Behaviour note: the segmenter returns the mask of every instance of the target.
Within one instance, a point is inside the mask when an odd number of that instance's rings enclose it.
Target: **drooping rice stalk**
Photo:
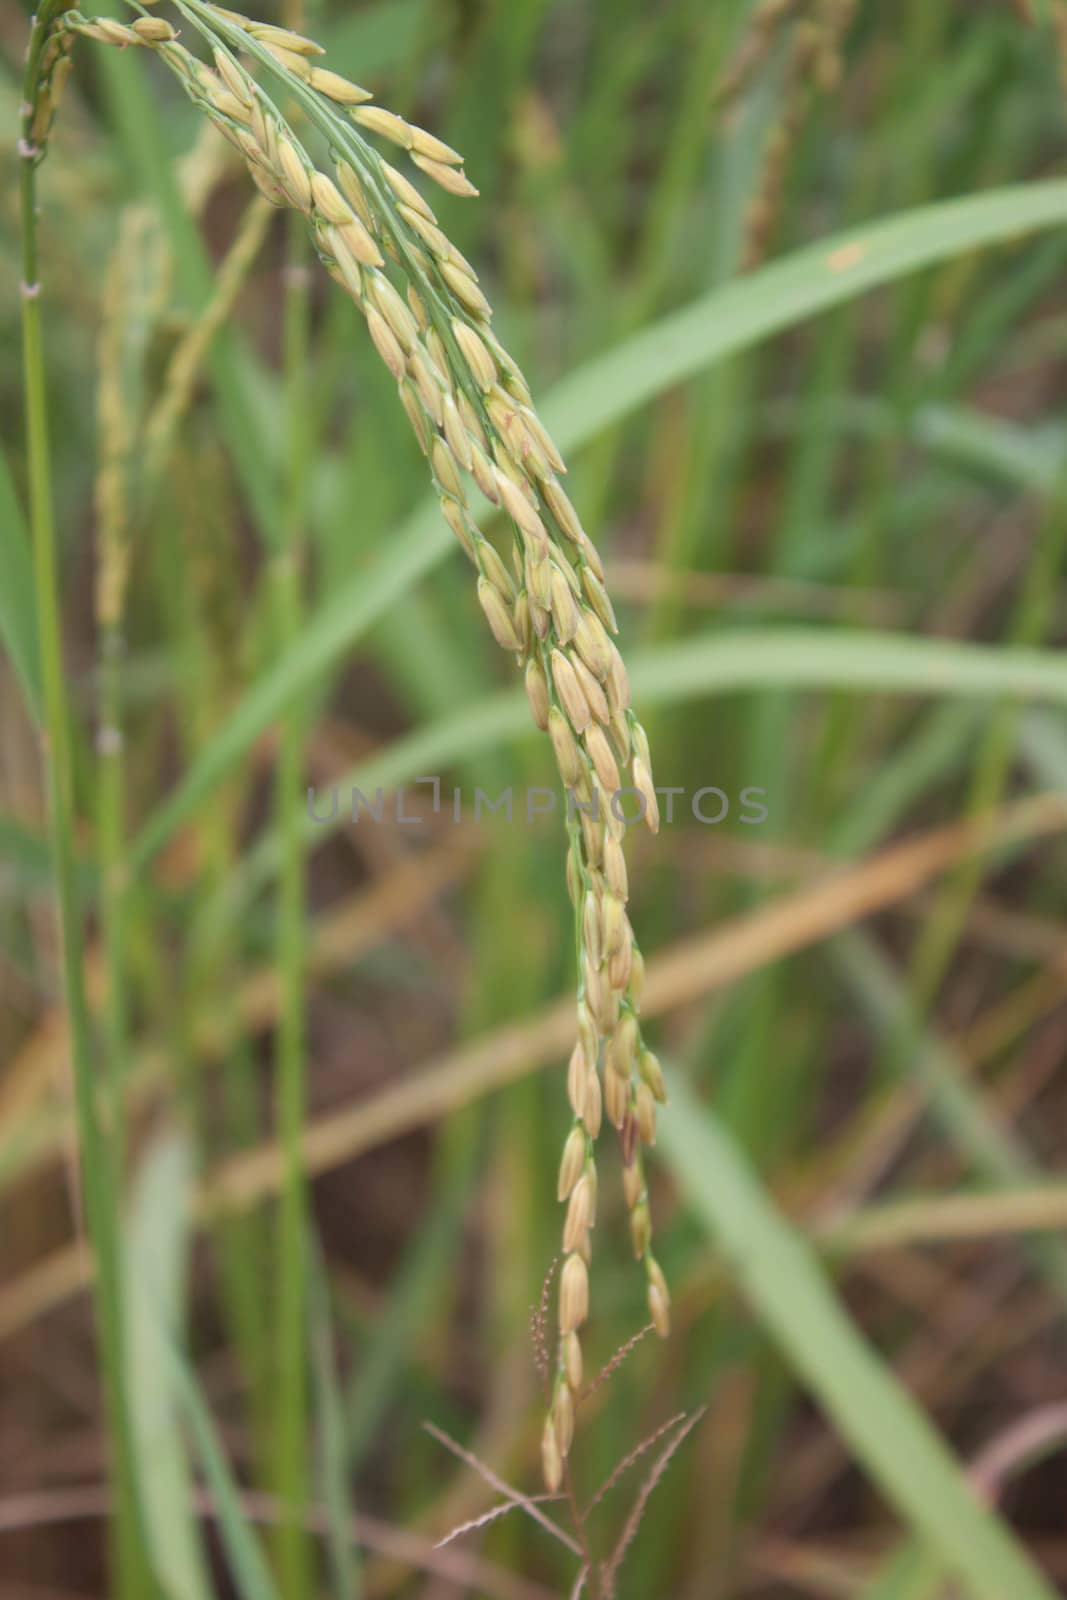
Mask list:
[[[659,811],[645,734],[631,707],[626,669],[613,637],[617,628],[599,557],[560,481],[566,467],[534,408],[523,374],[490,330],[491,311],[471,266],[443,233],[429,204],[409,177],[381,155],[369,135],[404,151],[417,169],[453,196],[475,195],[458,153],[433,135],[373,103],[368,92],[316,63],[322,51],[309,39],[197,0],[177,0],[178,10],[211,50],[212,66],[192,55],[165,20],[142,13],[129,25],[68,12],[52,23],[35,94],[32,141],[42,149],[75,34],[111,45],[154,49],[214,125],[240,152],[258,189],[273,203],[304,214],[318,258],[363,314],[374,346],[397,382],[399,397],[427,461],[444,516],[477,573],[477,596],[497,643],[518,659],[535,722],[549,735],[568,798],[567,882],[575,913],[578,971],[577,1039],[566,1076],[573,1123],[564,1148],[557,1193],[566,1207],[558,1301],[558,1348],[542,1445],[544,1473],[550,1489],[561,1483],[583,1379],[580,1333],[589,1311],[589,1267],[597,1198],[595,1147],[605,1113],[619,1135],[633,1248],[645,1269],[650,1316],[661,1335],[669,1329],[669,1295],[655,1256],[641,1148],[655,1138],[656,1103],[664,1098],[663,1073],[642,1037],[639,1019],[643,964],[627,915],[626,816],[636,811],[655,833]],[[245,63],[250,60],[297,107],[329,155],[319,162]],[[511,570],[481,527],[483,509],[471,486],[504,515],[511,534]]]
[[[302,1143],[307,1097],[305,1046],[306,897],[302,832],[304,765],[303,739],[306,714],[302,701],[288,705],[281,724],[277,766],[276,803],[282,842],[275,949],[284,998],[276,1034],[274,1073],[276,1120],[283,1151],[285,1175],[278,1209],[275,1248],[278,1318],[275,1358],[276,1390],[275,1471],[282,1516],[277,1533],[277,1564],[283,1593],[304,1594],[312,1590],[312,1549],[301,1520],[313,1488],[307,1435],[309,1407],[305,1260],[309,1221]],[[283,652],[295,644],[301,628],[306,515],[313,435],[310,384],[310,303],[305,262],[308,246],[299,216],[290,213],[287,229],[283,329],[287,448],[283,516],[271,562],[277,646]],[[291,0],[283,12],[287,21],[299,26],[302,8],[298,0]]]

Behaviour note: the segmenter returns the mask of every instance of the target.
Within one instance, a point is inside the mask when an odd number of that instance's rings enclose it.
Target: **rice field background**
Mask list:
[[[660,791],[660,833],[628,827],[629,912],[646,964],[642,1019],[670,1091],[646,1162],[657,1253],[672,1294],[670,1337],[656,1338],[630,1240],[616,1131],[603,1128],[582,1400],[565,1490],[545,1498],[541,1354],[554,1343],[576,970],[563,800],[512,661],[496,647],[388,372],[291,217],[272,209],[151,52],[81,40],[37,182],[40,296],[25,299],[18,134],[29,10],[0,0],[0,417],[0,1600],[617,1596],[619,1600],[1044,1600],[1067,1591],[1065,877],[1067,184],[1067,9],[1055,0],[764,0],[510,0],[309,0],[261,15],[318,39],[327,65],[462,152],[479,199],[420,188],[473,268],[570,469],[566,489],[599,549]],[[41,329],[57,547],[53,638],[42,575],[23,323]],[[47,670],[59,647],[72,784],[56,828],[46,777],[56,746]]]

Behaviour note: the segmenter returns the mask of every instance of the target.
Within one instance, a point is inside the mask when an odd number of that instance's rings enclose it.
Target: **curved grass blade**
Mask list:
[[[694,638],[634,657],[630,674],[636,694],[648,705],[775,686],[991,699],[1006,695],[1058,704],[1067,703],[1067,660],[1055,652],[976,644],[875,631],[768,628]],[[497,694],[393,742],[385,752],[356,769],[337,785],[346,795],[351,786],[399,785],[435,764],[456,760],[528,731],[524,697],[516,692]],[[251,691],[222,736],[211,743],[186,780],[142,832],[131,854],[134,867],[142,867],[164,846],[267,722],[259,720],[274,694],[270,675]],[[329,634],[308,628],[291,656],[306,670],[309,656],[326,666],[325,653],[347,622],[336,614]],[[322,838],[329,825],[304,819],[307,829]]]
[[[811,1249],[780,1215],[735,1144],[684,1084],[671,1084],[672,1104],[662,1117],[662,1144],[693,1209],[724,1256],[742,1291],[794,1370],[820,1402],[866,1470],[899,1514],[978,1600],[1052,1600],[1054,1593],[1004,1524],[975,1499],[945,1443],[844,1312]]]
[[[128,1270],[125,1277],[128,1373],[133,1440],[143,1486],[146,1535],[151,1563],[170,1600],[209,1600],[211,1587],[192,1503],[192,1486],[167,1357],[166,1336],[160,1329],[182,1326],[190,1226],[189,1193],[192,1160],[186,1143],[170,1136],[153,1146],[143,1160],[133,1198],[132,1217],[126,1244]]]
[[[658,394],[724,358],[835,305],[932,264],[1039,228],[1067,222],[1067,181],[1053,180],[1003,188],[919,208],[833,236],[711,292],[692,305],[661,319],[608,355],[595,359],[557,387],[544,406],[546,424],[565,441],[560,448],[574,447],[576,430],[585,440]]]
[[[959,253],[1067,221],[1067,182],[1055,180],[995,190],[975,197],[920,208],[885,222],[840,235],[710,293],[685,310],[664,318],[614,351],[588,364],[549,395],[543,411],[562,451],[573,451],[656,395],[727,356],[865,290]],[[134,850],[134,864],[142,866],[161,848],[287,705],[348,651],[403,593],[447,554],[452,542],[435,505],[426,505],[381,543],[382,555],[368,568],[357,571],[307,623],[299,640],[256,683],[190,769],[176,791],[148,823]]]
[[[1059,704],[1067,703],[1067,663],[1060,654],[867,631],[772,628],[693,638],[632,657],[629,672],[635,693],[644,705],[675,705],[690,699],[783,685],[796,688],[950,696],[963,700],[990,699],[1007,694]],[[390,789],[529,734],[528,706],[521,691],[492,694],[472,706],[436,720],[395,741],[339,779],[337,817],[331,822],[304,815],[307,839],[320,843],[350,820],[350,793],[357,788],[371,798],[376,788]],[[230,877],[225,900],[204,913],[208,921],[231,919],[276,869],[279,850],[274,832],[263,835]],[[142,866],[187,816],[182,791],[138,843],[137,863]]]
[[[325,1539],[333,1583],[334,1600],[360,1600],[363,1591],[359,1550],[352,1538],[348,1463],[350,1448],[334,1345],[328,1270],[312,1231],[307,1237],[309,1347],[314,1388],[316,1421],[319,1439],[318,1466],[325,1520]]]
[[[170,1381],[175,1388],[195,1445],[217,1518],[219,1531],[240,1600],[280,1600],[262,1551],[246,1517],[209,1409],[205,1402],[197,1379],[176,1344],[167,1341],[166,1350]]]
[[[876,945],[864,931],[856,928],[844,931],[831,946],[831,955],[861,1007],[882,1033],[905,1024],[908,1044],[909,1077],[921,1091],[924,1104],[969,1166],[994,1188],[1009,1191],[1036,1181],[1041,1171],[1022,1138],[990,1113],[980,1092],[970,1083],[959,1055],[916,1015],[905,989]],[[1067,1247],[1055,1232],[1033,1240],[1027,1249],[1060,1301],[1067,1304]]]
[[[28,539],[21,510],[5,457],[0,451],[0,641],[9,657],[34,720],[40,721],[42,711],[40,673],[32,572]]]

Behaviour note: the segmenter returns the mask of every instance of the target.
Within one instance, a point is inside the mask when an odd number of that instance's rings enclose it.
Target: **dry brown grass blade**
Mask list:
[[[1037,1025],[1063,1004],[1066,989],[1067,963],[1063,956],[1058,956],[1037,972],[1007,992],[1003,998],[995,1002],[972,1023],[955,1042],[957,1049],[965,1059],[978,1062],[991,1059]]]
[[[48,1091],[64,1081],[70,1055],[70,1037],[65,1013],[58,1009],[47,1012],[35,1030],[7,1064],[0,1088],[0,1138],[8,1137],[12,1128],[47,1095]],[[104,996],[104,968],[98,953],[93,952],[86,963],[86,993],[94,1009],[102,1005]]]
[[[825,878],[710,933],[688,939],[649,964],[643,1006],[645,1015],[656,1016],[731,984],[778,959],[805,948],[912,895],[962,860],[1008,843],[1035,839],[1067,827],[1067,802],[1054,793],[1020,801],[989,816],[947,825],[887,849],[868,861],[831,871]],[[310,1122],[304,1143],[306,1169],[312,1177],[456,1110],[562,1056],[571,1044],[573,1005],[569,997],[550,1006],[532,1021],[510,1025],[469,1046],[445,1054],[402,1082]],[[196,1210],[202,1216],[215,1209],[241,1210],[274,1193],[281,1179],[281,1157],[276,1145],[267,1144],[223,1164],[199,1193]],[[57,1275],[55,1299],[49,1300],[39,1291],[29,1298],[20,1279],[0,1295],[0,1333],[25,1325],[24,1304],[37,1316],[87,1280]],[[33,1279],[48,1282],[48,1262],[33,1270]]]
[[[433,1574],[500,1600],[552,1600],[551,1592],[477,1555],[458,1551],[440,1551],[427,1538],[358,1512],[351,1519],[352,1535],[364,1548],[412,1569]],[[16,1493],[0,1500],[0,1533],[60,1525],[71,1521],[104,1518],[110,1511],[112,1497],[106,1484],[89,1484]],[[278,1522],[280,1511],[276,1500],[269,1495],[247,1492],[241,1495],[242,1508],[251,1521],[266,1524]],[[305,1520],[310,1532],[325,1533],[328,1525],[325,1510],[311,1506]],[[193,1497],[197,1510],[206,1517],[216,1516],[216,1505],[208,1493],[196,1490]]]
[[[852,1213],[848,1218],[826,1222],[814,1235],[831,1250],[862,1253],[903,1248],[916,1243],[964,1241],[1032,1231],[1060,1230],[1067,1226],[1067,1185],[1050,1183],[1017,1190],[926,1196],[875,1205]]]
[[[304,1138],[305,1168],[313,1177],[412,1129],[436,1120],[560,1056],[569,1048],[573,1026],[573,1002],[569,997],[552,1005],[531,1023],[514,1023],[475,1043],[437,1058],[422,1070],[379,1093],[310,1122]],[[241,1210],[274,1191],[280,1176],[280,1153],[272,1143],[250,1152],[245,1160],[230,1160],[219,1168],[207,1185],[203,1199],[206,1206]]]
[[[688,941],[649,966],[644,1009],[655,1015],[701,994],[700,975],[704,975],[706,989],[723,987],[785,955],[815,944],[881,910],[909,898],[950,867],[973,856],[1015,841],[1035,839],[1067,828],[1067,804],[1061,795],[1048,794],[1021,801],[985,817],[949,824],[889,848],[857,866],[844,867],[759,912],[738,919],[716,933]]]
[[[649,964],[641,1012],[653,1017],[734,982],[784,956],[810,946],[860,920],[919,891],[942,872],[973,855],[1013,840],[1035,838],[1067,827],[1067,803],[1058,795],[1043,795],[1014,804],[993,815],[948,825],[886,850],[859,865],[835,869],[822,880],[712,932],[687,940]],[[532,1021],[508,1026],[476,1044],[445,1055],[397,1086],[311,1122],[305,1137],[305,1158],[310,1174],[323,1172],[377,1145],[436,1119],[560,1056],[569,1048],[572,1026],[570,999],[556,1003]],[[227,1207],[248,1205],[276,1188],[281,1172],[280,1152],[265,1145],[222,1166],[211,1183],[207,1202]]]
[[[889,1088],[873,1103],[865,1104],[802,1170],[784,1181],[782,1190],[793,1214],[803,1215],[818,1207],[821,1220],[830,1226],[841,1217],[851,1215],[904,1146],[926,1103],[919,1085],[910,1078]],[[959,1036],[949,1036],[946,1042],[971,1077],[1063,1004],[1065,962],[1058,956],[1053,964],[1024,981],[996,1002]],[[992,1103],[1001,1121],[1010,1123],[1013,1113],[994,1092]]]
[[[472,860],[471,848],[460,838],[438,848],[406,859],[369,888],[361,890],[316,920],[310,933],[307,974],[313,978],[326,977],[361,958],[389,934],[408,923],[444,889],[457,880]],[[13,1061],[3,1083],[8,1096],[0,1092],[0,1142],[12,1137],[19,1120],[65,1072],[70,1039],[65,1020],[51,1013]],[[237,1024],[251,1034],[271,1027],[280,1012],[281,996],[277,972],[269,966],[248,975],[240,984],[232,1004],[222,1012],[206,1014],[194,1027],[192,1045],[199,1059],[211,1059],[223,1049]],[[129,1110],[137,1110],[165,1076],[167,1062],[159,1050],[147,1049],[138,1054],[132,1071]],[[31,1175],[54,1156],[65,1130],[61,1127],[20,1170],[22,1176]],[[94,1007],[102,1005],[106,994],[94,959],[89,994]]]
[[[92,1258],[88,1246],[80,1239],[51,1253],[15,1279],[0,1294],[0,1340],[31,1324],[39,1317],[63,1302],[90,1282],[92,1274]]]
[[[778,1586],[779,1592],[808,1597],[812,1600],[853,1600],[873,1578],[876,1569],[877,1553],[873,1550],[853,1550],[815,1542],[809,1538],[791,1540],[776,1538],[764,1540],[751,1551],[747,1559],[748,1574],[739,1593],[744,1594],[761,1590],[765,1593],[768,1580]],[[888,1559],[888,1547],[884,1553]]]
[[[1050,1404],[1034,1408],[1015,1420],[984,1447],[969,1469],[968,1476],[978,1494],[991,1503],[1000,1497],[1008,1481],[1032,1463],[1054,1451],[1062,1450],[1067,1440],[1067,1404]]]
[[[317,920],[312,929],[308,960],[308,977],[321,978],[341,970],[380,944],[384,936],[412,921],[438,894],[461,876],[473,859],[470,845],[456,840],[424,854],[410,856],[367,890],[363,890]],[[267,968],[247,979],[240,989],[240,1016],[246,1027],[261,1029],[274,1023],[281,1002],[277,974]]]
[[[0,1136],[5,1136],[8,1130],[16,1126],[20,1118],[38,1103],[47,1087],[51,1075],[66,1057],[69,1046],[69,1037],[64,1015],[57,1011],[48,1013],[40,1022],[29,1039],[10,1060],[0,1084]]]

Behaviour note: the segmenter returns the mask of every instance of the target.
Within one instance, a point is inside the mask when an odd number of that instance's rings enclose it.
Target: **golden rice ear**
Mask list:
[[[363,317],[371,343],[391,375],[429,469],[448,525],[477,570],[477,599],[494,640],[518,658],[534,723],[548,734],[568,800],[567,888],[577,914],[577,1045],[568,1069],[567,1092],[573,1117],[559,1172],[565,1258],[558,1286],[559,1343],[554,1395],[541,1442],[546,1482],[558,1487],[574,1430],[574,1400],[583,1376],[578,1330],[589,1314],[589,1262],[596,1191],[595,1144],[605,1116],[618,1129],[631,1240],[644,1265],[650,1314],[661,1333],[669,1324],[669,1294],[654,1256],[641,1146],[651,1144],[665,1088],[658,1062],[644,1043],[637,1017],[644,971],[627,912],[626,821],[611,804],[621,787],[636,789],[647,826],[656,832],[660,816],[646,735],[630,708],[630,687],[622,655],[610,636],[619,628],[599,556],[560,480],[566,463],[537,412],[521,369],[492,332],[490,303],[471,264],[452,243],[414,181],[379,154],[376,141],[387,141],[427,178],[452,196],[474,196],[461,156],[441,139],[372,101],[369,92],[319,62],[323,52],[312,39],[198,0],[188,0],[188,19],[205,37],[215,68],[194,57],[162,19],[140,18],[129,26],[109,19],[69,18],[57,26],[55,46],[24,125],[24,154],[37,159],[68,67],[71,30],[109,46],[154,49],[207,119],[239,150],[260,193],[305,215],[321,261]],[[332,172],[321,172],[282,109],[286,78],[310,124],[334,152]],[[500,530],[513,550],[517,585],[505,564],[507,552],[489,541]],[[486,519],[471,482],[497,512]],[[263,64],[265,86],[252,74]]]

